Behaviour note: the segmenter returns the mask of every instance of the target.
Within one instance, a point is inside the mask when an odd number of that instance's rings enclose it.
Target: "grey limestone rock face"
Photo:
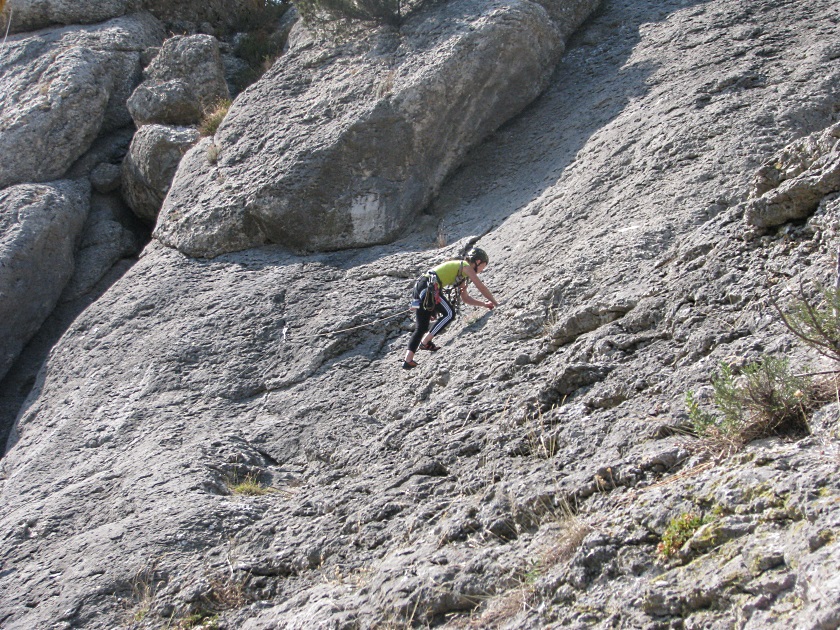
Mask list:
[[[840,191],[840,123],[793,142],[767,161],[758,172],[753,183],[752,194],[755,198],[750,201],[745,212],[745,218],[748,224],[758,228],[766,228],[780,225],[788,221],[806,218],[814,212],[822,199],[828,194]]]
[[[128,108],[136,127],[154,123],[168,125],[185,125],[194,124],[200,120],[202,110],[195,95],[186,81],[182,79],[174,79],[166,81],[147,80],[140,84],[135,90],[127,102]]]
[[[10,20],[10,32],[14,33],[32,31],[55,25],[90,24],[105,21],[141,9],[141,0],[94,0],[86,1],[64,0],[9,0],[6,4],[4,25]]]
[[[89,186],[85,183],[67,181],[41,185],[18,185],[0,191],[0,300],[0,374],[4,376],[22,348],[52,311],[73,273],[75,249],[89,210]]]
[[[101,193],[109,193],[118,190],[120,186],[121,174],[121,170],[120,165],[102,162],[92,170],[89,178],[95,190]]]
[[[169,189],[174,175],[183,156],[199,139],[199,133],[195,128],[176,127],[154,124],[142,126],[135,134],[122,165],[122,195],[136,215],[152,225],[156,220],[162,203]]]
[[[144,72],[145,80],[138,87],[128,101],[128,107],[136,126],[154,123],[177,125],[197,124],[203,113],[218,103],[230,97],[224,73],[224,69],[220,54],[218,40],[210,35],[173,36],[166,40],[158,53]]]
[[[11,19],[11,33],[31,31],[56,25],[90,24],[104,21],[142,10],[146,10],[165,22],[186,21],[196,24],[205,23],[218,24],[227,28],[234,26],[239,18],[253,8],[254,3],[248,0],[91,0],[8,0],[4,14],[7,19]]]
[[[724,361],[738,370],[769,356],[787,359],[796,372],[834,368],[788,332],[769,302],[787,306],[803,287],[814,300],[834,280],[840,236],[840,193],[823,195],[814,214],[755,235],[745,217],[758,171],[786,147],[838,124],[837,0],[610,0],[574,36],[541,97],[467,154],[428,209],[395,243],[307,255],[270,245],[198,260],[153,240],[118,282],[73,317],[32,378],[15,380],[16,428],[0,465],[0,625],[11,630],[60,627],[152,629],[203,624],[247,630],[416,627],[465,628],[833,628],[840,618],[840,435],[836,397],[809,419],[811,435],[791,434],[755,441],[733,456],[710,457],[694,436],[684,400],[689,390],[711,405],[711,380]],[[416,275],[477,243],[490,253],[490,265],[480,276],[502,304],[492,312],[467,307],[412,371],[400,369],[412,325],[407,298]],[[245,198],[232,161],[207,181],[199,159],[180,163],[215,194]],[[696,517],[695,527],[666,554],[659,545],[684,515]],[[90,151],[79,166],[81,178],[110,157]],[[192,149],[209,159],[225,130]],[[249,494],[237,487],[242,479],[255,482],[266,492]],[[298,111],[325,126],[321,108]],[[338,88],[356,66],[355,56],[339,73]]]
[[[398,32],[383,28],[351,45],[331,45],[303,31],[292,35],[292,49],[257,83],[237,98],[214,139],[216,160],[210,162],[201,146],[189,153],[176,177],[155,231],[156,238],[192,256],[210,257],[262,243],[279,243],[296,250],[331,250],[392,241],[433,197],[442,182],[472,146],[533,100],[544,88],[564,45],[557,26],[540,5],[526,1],[479,3],[461,0],[438,5],[409,19]],[[580,10],[574,15],[581,21],[587,12]]]
[[[89,293],[113,266],[122,259],[133,257],[139,253],[148,238],[148,232],[129,208],[125,206],[118,194],[93,194],[90,203],[90,210],[74,254],[74,272],[61,295],[61,302],[76,300]]]
[[[137,14],[90,27],[69,27],[10,37],[0,59],[0,154],[15,157],[0,161],[0,188],[26,182],[42,182],[60,178],[76,160],[86,152],[100,133],[126,126],[131,121],[124,103],[140,79],[140,55],[143,50],[160,42],[163,35],[161,24],[148,14]]]

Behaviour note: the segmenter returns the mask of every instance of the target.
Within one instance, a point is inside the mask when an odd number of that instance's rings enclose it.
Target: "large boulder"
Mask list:
[[[182,23],[186,21],[196,24],[205,23],[232,27],[249,12],[254,10],[255,4],[252,0],[114,0],[8,0],[6,16],[11,15],[11,33],[26,32],[54,25],[87,24],[97,23],[145,9],[164,21]]]
[[[141,4],[139,0],[8,0],[6,18],[11,20],[10,31],[14,33],[31,31],[54,25],[91,24],[108,20],[138,10]]]
[[[192,128],[183,128],[160,125],[147,125],[140,128],[135,135],[122,165],[122,190],[124,199],[137,216],[150,223],[154,223],[171,184],[172,179],[183,156],[199,139],[199,132]]]
[[[332,250],[386,242],[396,237],[428,202],[469,149],[532,101],[543,89],[564,47],[560,29],[541,5],[525,0],[494,1],[458,0],[431,8],[410,18],[398,32],[384,27],[348,45],[318,41],[300,25],[292,34],[290,51],[260,81],[238,97],[212,142],[201,143],[186,155],[164,204],[155,236],[191,256],[209,257],[270,242],[301,250]],[[598,3],[571,2],[578,24]]]
[[[88,150],[100,133],[121,128],[132,121],[124,104],[140,79],[142,50],[159,44],[164,35],[161,24],[149,14],[135,14],[95,26],[62,28],[39,32],[35,35],[9,37],[0,63],[0,155],[15,157],[0,161],[0,188],[26,182],[43,182],[61,178],[72,164]]]
[[[230,98],[217,39],[209,35],[174,36],[166,41],[145,72],[146,80],[134,91],[127,105],[137,127],[151,123],[182,125],[198,123],[203,112],[213,107],[216,103]]]
[[[89,210],[89,186],[84,179],[76,182],[64,181],[41,185],[28,184],[10,187],[0,191],[0,299],[0,380],[4,377],[19,352],[52,311],[74,271],[74,252]]]
[[[201,108],[188,82],[183,79],[173,79],[166,81],[147,80],[137,87],[127,103],[129,111],[137,127],[155,123],[167,125],[186,125],[195,124],[200,118],[202,113]]]

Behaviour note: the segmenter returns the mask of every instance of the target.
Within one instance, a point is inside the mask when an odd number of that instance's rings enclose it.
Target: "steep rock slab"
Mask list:
[[[74,267],[73,253],[88,212],[89,188],[86,183],[60,182],[47,185],[20,185],[0,191],[0,298],[0,379],[4,376],[23,347],[51,312],[72,275]]]
[[[100,132],[116,129],[132,122],[124,104],[140,79],[142,50],[161,43],[164,35],[161,24],[149,14],[138,14],[90,27],[70,27],[39,32],[35,35],[10,37],[0,56],[0,155],[15,157],[0,161],[0,188],[26,182],[43,182],[61,178],[74,161],[86,152]]]
[[[766,274],[797,287],[794,271],[834,269],[814,241],[742,243],[740,221],[729,216],[730,243],[718,223],[701,223],[730,199],[740,199],[760,162],[791,140],[829,124],[787,127],[788,116],[828,73],[803,53],[818,33],[834,37],[839,6],[834,0],[752,4],[735,0],[612,2],[561,69],[553,90],[472,156],[441,198],[458,199],[447,225],[494,228],[482,241],[493,258],[486,280],[505,304],[494,313],[458,321],[441,343],[446,347],[406,375],[398,368],[407,336],[396,320],[336,336],[317,335],[375,320],[401,308],[412,274],[459,249],[420,251],[430,240],[421,235],[397,245],[294,259],[270,247],[208,261],[191,261],[153,244],[125,278],[83,314],[53,352],[21,417],[22,441],[3,459],[0,561],[15,571],[0,578],[0,619],[5,628],[116,627],[144,604],[128,601],[147,561],[160,558],[170,582],[157,593],[145,627],[175,626],[208,589],[203,563],[249,581],[261,603],[223,614],[220,624],[241,628],[375,627],[419,623],[427,609],[440,612],[463,603],[463,586],[492,572],[517,590],[540,550],[528,547],[527,520],[535,507],[573,493],[593,509],[595,533],[582,549],[552,611],[586,627],[644,627],[659,624],[732,627],[744,619],[740,607],[713,611],[719,619],[642,616],[639,570],[656,590],[655,548],[661,532],[638,531],[630,510],[627,531],[609,532],[622,491],[608,488],[651,468],[665,471],[680,462],[678,442],[649,438],[678,428],[685,390],[706,383],[720,361],[733,355],[753,360],[785,343],[768,324]],[[605,381],[573,396],[580,401],[527,421],[528,396],[567,366],[613,366]],[[539,326],[589,303],[597,315],[622,303],[595,298],[648,290],[655,292],[613,323],[569,329],[579,338],[549,356],[550,333]],[[286,491],[253,498],[225,496],[219,471],[258,472],[291,478]],[[710,77],[749,68],[758,62],[774,89],[699,93]],[[598,597],[613,588],[617,568],[628,578],[628,597]],[[568,605],[565,589],[599,588],[591,600]],[[544,607],[532,606],[530,622],[509,626],[545,628]],[[513,517],[520,538],[500,545],[504,521]],[[674,485],[674,516],[693,491]],[[602,385],[630,398],[610,409]],[[776,471],[774,479],[801,478],[797,465]],[[822,507],[836,513],[837,492],[831,487]],[[759,39],[732,47],[742,29]],[[675,595],[703,582],[691,574]],[[837,564],[820,563],[831,580]],[[635,445],[651,449],[640,463]],[[675,259],[662,252],[680,243]],[[807,601],[800,619],[817,606]],[[767,616],[785,611],[772,603]]]
[[[237,99],[211,145],[207,140],[185,156],[163,208],[155,235],[160,241],[192,256],[209,257],[270,242],[301,250],[331,250],[386,242],[394,238],[433,197],[445,177],[460,163],[467,150],[523,108],[543,90],[564,46],[559,30],[542,6],[525,0],[486,2],[466,0],[451,2],[411,18],[398,32],[384,28],[351,45],[329,46],[298,30],[291,51],[259,82]],[[578,24],[597,2],[572,2]]]
[[[137,216],[151,223],[155,222],[159,210],[169,188],[179,163],[185,152],[199,140],[199,132],[193,128],[173,127],[155,124],[142,126],[134,136],[122,166],[122,189],[123,197]]]

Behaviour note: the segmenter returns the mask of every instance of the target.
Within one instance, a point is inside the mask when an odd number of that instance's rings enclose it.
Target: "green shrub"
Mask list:
[[[248,33],[267,29],[277,24],[291,5],[287,0],[251,0],[246,11],[242,12],[236,27],[238,31]]]
[[[277,39],[271,36],[273,34],[262,30],[252,32],[246,33],[239,41],[234,52],[239,57],[245,61],[249,67],[261,75],[270,65],[273,60],[279,55],[281,46]]]
[[[735,450],[752,440],[782,433],[808,433],[807,414],[818,401],[812,380],[808,377],[791,374],[787,360],[771,356],[744,369],[741,376],[737,378],[729,364],[722,364],[719,373],[712,379],[714,405],[719,413],[715,414],[702,410],[692,391],[686,394],[686,405],[694,432],[717,450]]]
[[[232,80],[232,93],[237,94],[256,81],[268,70],[282,51],[285,40],[285,34],[280,32],[278,28],[282,17],[291,5],[285,0],[251,0],[251,6],[242,15],[236,29],[243,34],[238,40],[234,51],[235,55],[247,63],[248,68],[238,73]]]
[[[704,518],[692,512],[681,514],[670,521],[657,547],[657,554],[660,559],[666,559],[677,553],[680,549],[694,534],[705,522]]]
[[[292,0],[302,17],[307,23],[341,20],[356,20],[398,26],[407,16],[426,4],[430,4],[431,0]]]
[[[821,292],[822,298],[822,304],[818,306],[811,303],[804,293],[804,289],[800,288],[800,299],[793,303],[787,312],[783,311],[776,302],[772,302],[786,327],[797,337],[823,355],[836,361],[840,361],[840,289],[834,288],[826,289]]]

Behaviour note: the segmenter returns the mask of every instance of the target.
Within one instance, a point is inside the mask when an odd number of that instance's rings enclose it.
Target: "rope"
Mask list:
[[[7,27],[3,41],[4,46],[8,37],[12,18],[13,11],[13,7],[10,7],[9,17],[8,20]],[[5,0],[0,0],[0,12],[5,6]]]
[[[347,328],[323,333],[319,333],[297,337],[293,341],[300,339],[308,339],[320,337],[327,337],[348,332],[359,329],[371,326],[405,314],[411,312],[411,309],[405,309],[380,319],[363,324]],[[288,325],[282,329],[282,341],[287,342]]]

